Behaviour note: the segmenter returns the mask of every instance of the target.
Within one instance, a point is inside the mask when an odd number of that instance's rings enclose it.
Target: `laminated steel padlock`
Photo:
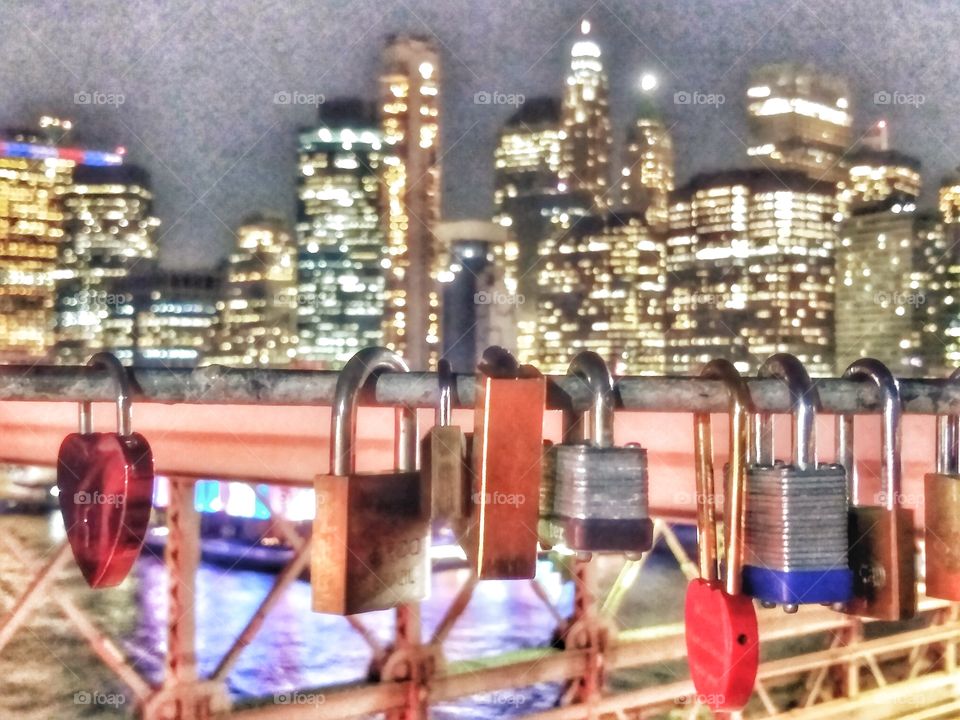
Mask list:
[[[407,366],[399,356],[384,348],[371,347],[361,350],[348,361],[338,377],[332,414],[330,474],[318,476],[315,481],[316,506],[311,553],[311,579],[314,611],[345,615],[390,608],[426,598],[430,577],[429,552],[430,517],[425,510],[425,480],[417,468],[419,439],[416,410],[408,407],[396,408],[395,469],[374,473],[356,472],[357,413],[360,394],[370,379],[380,372],[408,372]]]
[[[752,599],[742,594],[741,581],[746,473],[748,446],[748,424],[751,402],[748,390],[735,367],[726,360],[716,359],[704,366],[701,377],[723,381],[730,395],[730,460],[727,476],[724,517],[726,562],[722,572],[718,564],[715,493],[710,414],[696,414],[694,420],[697,503],[698,553],[700,578],[692,580],[688,587],[685,604],[685,635],[691,678],[699,696],[712,710],[733,711],[743,709],[752,694],[759,665],[759,634],[756,613]]]
[[[875,359],[865,358],[852,363],[843,374],[844,379],[869,381],[876,385],[881,395],[883,421],[881,469],[882,505],[860,505],[860,475],[856,467],[854,451],[854,415],[837,416],[838,456],[849,477],[851,506],[849,513],[849,561],[854,580],[854,597],[844,610],[852,614],[886,620],[902,620],[912,618],[916,612],[915,534],[913,511],[902,506],[901,431],[902,410],[899,383],[887,367]]]
[[[613,443],[615,396],[613,380],[603,359],[594,352],[585,351],[578,354],[570,364],[567,375],[580,379],[589,389],[593,398],[587,424],[583,413],[567,413],[564,442],[550,449],[554,487],[551,493],[553,499],[552,520],[560,527],[563,541],[568,548],[579,553],[618,552],[638,554],[651,548],[653,527],[648,508],[648,476],[646,451],[639,446],[615,447]]]
[[[926,594],[931,597],[955,601],[960,600],[960,416],[952,415],[937,417],[937,440],[936,471],[925,475],[925,545],[926,567]],[[960,380],[960,369],[951,375],[950,381]]]
[[[842,465],[817,463],[815,417],[820,402],[818,393],[801,362],[790,354],[777,354],[769,358],[760,369],[759,378],[779,378],[788,385],[792,408],[793,460],[789,464],[775,459],[772,437],[772,417],[767,413],[756,413],[752,460],[747,473],[746,527],[743,580],[745,593],[770,606],[780,604],[791,613],[801,604],[821,603],[826,604],[845,603],[853,597],[853,577],[848,565],[848,500],[846,476]]]
[[[460,427],[452,423],[452,398],[455,388],[455,379],[448,361],[442,358],[438,364],[439,400],[436,422],[425,439],[425,452],[423,458],[423,471],[429,483],[431,517],[449,526],[459,539],[466,531],[470,518],[470,507],[471,478],[468,462],[468,447],[467,438]]]
[[[98,353],[90,359],[87,366],[107,369],[115,379],[117,387],[117,432],[93,432],[91,401],[81,403],[79,415],[79,432],[68,435],[61,444],[58,455],[57,473],[58,499],[68,540],[81,573],[91,588],[115,587],[127,576],[143,545],[151,513],[154,482],[154,464],[151,448],[143,436],[132,431],[132,410],[129,384],[125,370],[117,358],[109,353]]]
[[[480,579],[518,579],[535,577],[538,549],[538,517],[543,445],[543,422],[546,398],[546,380],[534,367],[526,365],[522,366],[503,348],[491,347],[484,352],[477,373],[473,448],[472,518],[466,550],[472,566]]]

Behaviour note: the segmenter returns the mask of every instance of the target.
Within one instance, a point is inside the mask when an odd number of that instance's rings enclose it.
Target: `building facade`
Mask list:
[[[383,261],[385,272],[385,311],[383,321],[384,342],[389,348],[400,351],[413,369],[425,369],[435,363],[439,352],[440,314],[439,288],[436,277],[441,263],[434,231],[440,216],[440,56],[432,42],[424,37],[396,36],[389,39],[383,54],[379,86],[381,125],[385,149],[383,181],[387,195],[383,218],[385,224],[386,256]]]
[[[789,352],[798,356],[814,375],[830,375],[834,369],[834,255],[837,237],[837,193],[833,183],[812,182],[806,174],[784,170],[775,174],[759,169],[699,174],[673,194],[666,255],[668,329],[666,333],[666,372],[684,374],[698,372],[703,363],[714,357],[727,357],[743,371],[753,371],[772,353]]]
[[[619,207],[644,212],[647,222],[653,227],[665,229],[669,220],[669,197],[674,188],[674,153],[672,136],[662,117],[648,98],[643,99],[633,122],[628,128],[625,140],[622,166],[618,180]]]
[[[383,345],[385,229],[380,217],[385,195],[380,177],[384,171],[384,147],[374,105],[353,99],[324,103],[319,127],[299,133],[298,213],[296,230],[298,246],[298,364],[338,369],[361,347]]]

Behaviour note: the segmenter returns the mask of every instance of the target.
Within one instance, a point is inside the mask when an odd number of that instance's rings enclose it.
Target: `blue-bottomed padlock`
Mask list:
[[[778,378],[787,384],[791,396],[793,460],[789,464],[774,459],[771,416],[766,412],[755,416],[752,459],[747,476],[747,488],[743,585],[745,593],[760,600],[765,606],[782,605],[791,613],[801,604],[821,603],[828,604],[848,602],[853,595],[853,576],[848,567],[848,489],[843,466],[817,463],[815,428],[816,411],[819,406],[819,395],[801,362],[790,354],[777,354],[769,358],[760,369],[759,378]]]

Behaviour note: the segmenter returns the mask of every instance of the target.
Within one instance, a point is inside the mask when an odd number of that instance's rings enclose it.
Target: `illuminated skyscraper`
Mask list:
[[[439,276],[442,292],[443,357],[449,360],[455,372],[472,373],[485,348],[494,345],[516,350],[516,309],[525,303],[525,298],[517,294],[515,271],[516,248],[511,235],[500,224],[473,220],[440,223],[436,232],[442,244],[447,266]]]
[[[216,342],[210,361],[227,365],[283,366],[291,363],[296,354],[296,329],[297,293],[295,260],[296,246],[280,219],[257,215],[248,219],[237,231],[237,246],[229,257],[221,301],[218,305],[219,315]]]
[[[833,183],[813,182],[803,173],[784,170],[775,174],[759,169],[702,174],[673,194],[667,249],[667,372],[684,374],[698,371],[702,364],[713,357],[727,357],[745,371],[756,369],[766,357],[776,352],[790,352],[800,357],[814,375],[833,374],[834,275],[837,199]]]
[[[938,205],[940,214],[944,222],[950,225],[955,225],[960,224],[960,175],[952,175],[943,179],[939,191]]]
[[[578,351],[589,349],[600,354],[616,374],[635,373],[663,374],[664,368],[664,309],[665,271],[663,238],[650,230],[643,215],[618,212],[609,216],[583,215],[560,223],[541,245],[538,284],[536,363],[543,372],[562,374]]]
[[[559,190],[564,191],[582,191],[590,194],[598,209],[610,205],[612,200],[608,195],[612,136],[608,102],[608,85],[607,76],[602,64],[600,47],[589,38],[590,23],[585,19],[581,25],[581,36],[572,47],[569,73],[566,78],[562,107],[562,125],[565,135],[563,139]]]
[[[918,214],[913,195],[897,195],[854,209],[843,225],[837,259],[836,337],[837,372],[841,372],[855,357],[875,357],[889,366],[897,375],[917,375],[942,372],[945,365],[945,339],[953,312],[946,299],[951,293],[943,284],[943,261],[947,250],[943,226],[936,217]]]
[[[496,210],[496,220],[509,227],[510,221],[502,222],[502,218],[508,217],[510,205],[517,199],[533,195],[556,193],[559,180],[562,142],[566,135],[561,126],[559,101],[548,96],[527,99],[510,118],[500,131],[494,157],[494,202]]]
[[[298,359],[323,367],[338,368],[360,348],[383,343],[385,230],[380,213],[383,194],[379,175],[385,170],[382,141],[374,106],[352,99],[324,103],[319,128],[301,132],[298,189]]]
[[[852,136],[849,87],[844,79],[821,72],[811,65],[784,64],[765,65],[752,73],[747,94],[748,125],[750,134],[748,153],[760,163],[774,170],[779,166],[804,172],[814,180],[838,181],[842,179],[841,158],[850,145]]]
[[[639,106],[637,116],[627,131],[622,168],[619,179],[619,206],[645,212],[646,219],[654,227],[666,227],[669,217],[669,195],[674,189],[674,155],[672,137],[660,114],[650,99],[644,95]]]
[[[866,148],[861,148],[847,156],[845,160],[846,170],[839,184],[839,196],[841,207],[844,212],[865,206],[872,206],[890,197],[909,198],[916,202],[921,190],[921,168],[920,161],[907,155],[891,150],[881,150]]]
[[[152,215],[152,197],[146,172],[135,166],[105,167],[81,167],[74,169],[71,185],[64,190],[61,198],[65,235],[60,247],[56,280],[56,351],[58,359],[66,363],[83,364],[94,352],[105,350],[114,352],[122,362],[131,363],[134,358],[135,321],[132,300],[128,293],[119,291],[116,284],[139,266],[145,270],[156,257],[155,234],[160,221]]]
[[[440,318],[439,289],[436,278],[441,266],[434,230],[440,216],[440,173],[439,154],[440,132],[440,65],[438,52],[429,39],[407,36],[396,36],[389,39],[382,58],[382,71],[379,79],[381,120],[385,150],[383,180],[387,195],[384,216],[386,231],[384,340],[387,346],[401,352],[413,369],[425,369],[436,360],[439,349]]]
[[[53,349],[55,292],[53,275],[64,234],[60,192],[71,183],[73,169],[78,165],[105,166],[121,165],[123,159],[117,154],[61,146],[57,144],[63,132],[70,129],[69,122],[44,117],[39,130],[11,130],[0,133],[0,361],[13,362],[47,358]]]

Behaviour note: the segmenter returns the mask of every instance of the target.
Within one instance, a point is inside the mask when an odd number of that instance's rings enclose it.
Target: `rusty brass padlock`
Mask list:
[[[430,579],[429,546],[430,519],[424,508],[424,480],[417,467],[419,437],[416,410],[408,407],[396,408],[395,470],[376,473],[357,473],[354,440],[360,392],[371,377],[380,372],[407,372],[408,368],[400,357],[387,349],[374,347],[363,349],[350,359],[339,375],[332,412],[330,473],[315,479],[316,507],[311,550],[311,579],[314,611],[344,615],[391,608],[404,603],[420,601],[426,597]]]
[[[925,474],[925,544],[926,566],[926,594],[931,597],[955,601],[960,600],[960,417],[952,415],[937,417],[937,435],[936,472]],[[950,376],[951,381],[960,379],[960,369]]]
[[[543,445],[543,424],[546,396],[546,379],[533,366],[519,366],[513,356],[503,348],[491,347],[485,351],[478,367],[476,391],[473,454],[472,517],[466,551],[474,570],[480,579],[520,579],[535,577],[538,546],[538,517]]]
[[[843,374],[843,379],[872,381],[878,388],[882,399],[883,429],[881,471],[882,493],[880,506],[857,506],[860,488],[853,447],[854,415],[840,415],[837,419],[838,456],[850,480],[849,561],[854,577],[854,599],[844,607],[847,613],[886,620],[904,620],[915,616],[917,606],[913,511],[902,506],[901,429],[901,403],[899,383],[886,366],[874,359],[866,358],[852,363]]]
[[[439,398],[437,421],[426,437],[423,460],[423,473],[429,482],[430,504],[430,514],[433,520],[441,522],[450,527],[458,539],[464,535],[469,524],[471,506],[470,502],[471,480],[468,462],[468,446],[467,437],[459,426],[452,424],[452,401],[455,388],[455,380],[448,360],[442,359],[438,364]]]

